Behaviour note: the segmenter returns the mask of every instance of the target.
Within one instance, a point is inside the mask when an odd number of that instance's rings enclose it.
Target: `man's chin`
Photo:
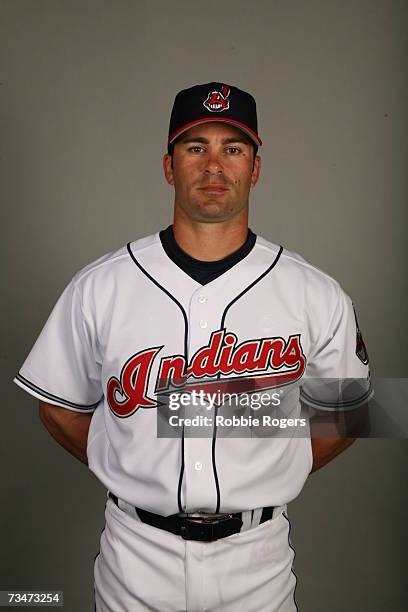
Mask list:
[[[195,212],[196,219],[204,222],[213,223],[225,221],[235,216],[233,211],[229,208],[225,206],[221,206],[216,203],[209,203],[204,206],[201,205]]]
[[[193,221],[205,223],[218,223],[227,221],[233,218],[242,211],[245,206],[240,207],[236,207],[230,202],[223,201],[223,203],[215,198],[213,199],[208,199],[204,202],[195,200],[181,206],[186,216]]]

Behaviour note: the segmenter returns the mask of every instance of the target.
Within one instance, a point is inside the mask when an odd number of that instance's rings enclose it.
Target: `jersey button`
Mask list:
[[[203,464],[200,462],[196,462],[194,466],[195,470],[197,471],[201,471],[203,467]]]
[[[207,302],[207,298],[205,297],[206,296],[200,295],[198,299],[199,303],[201,303],[202,304]]]
[[[207,328],[208,323],[206,322],[208,321],[202,320],[200,322],[200,327],[203,329]]]

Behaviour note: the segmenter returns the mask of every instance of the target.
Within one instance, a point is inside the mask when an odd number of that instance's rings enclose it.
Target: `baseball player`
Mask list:
[[[340,402],[328,391],[310,384],[312,380],[362,380],[342,401],[349,409],[364,406],[370,395],[368,359],[350,300],[336,281],[298,256],[248,230],[248,199],[260,176],[259,138],[254,97],[236,87],[214,82],[185,89],[177,94],[171,115],[164,175],[175,194],[173,225],[162,231],[134,241],[82,268],[66,287],[14,381],[40,401],[40,417],[51,434],[66,449],[86,464],[107,489],[106,525],[95,562],[95,609],[99,612],[157,611],[290,612],[297,609],[294,597],[296,578],[292,570],[294,554],[290,544],[287,504],[299,494],[309,474],[349,446],[354,438],[310,438],[308,425],[299,436],[295,432],[303,426],[302,405],[329,410]],[[242,423],[242,411],[226,411],[222,393],[232,389],[238,399],[246,395],[252,418]],[[256,393],[257,399],[267,396],[259,415],[269,419],[259,434],[251,403]],[[159,435],[159,417],[170,413],[169,430],[175,421],[177,435]],[[210,435],[194,435],[194,419],[186,416],[195,415]],[[285,397],[280,414],[275,403]],[[240,422],[247,434],[239,435]]]

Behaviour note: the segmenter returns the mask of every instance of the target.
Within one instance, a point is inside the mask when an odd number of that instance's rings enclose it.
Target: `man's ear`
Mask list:
[[[251,178],[251,187],[255,187],[256,184],[259,178],[261,167],[261,159],[259,155],[256,155],[255,159],[254,160],[253,168]]]
[[[164,155],[163,160],[163,167],[166,180],[169,185],[174,185],[174,179],[172,163],[172,156],[168,153]]]

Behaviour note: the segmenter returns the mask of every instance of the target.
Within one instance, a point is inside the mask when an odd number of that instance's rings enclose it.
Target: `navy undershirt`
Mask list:
[[[203,261],[195,259],[182,250],[175,240],[172,225],[158,233],[164,250],[170,259],[187,274],[202,285],[205,285],[224,273],[248,255],[254,246],[256,241],[256,236],[249,228],[246,241],[239,249],[221,260],[213,261]]]

